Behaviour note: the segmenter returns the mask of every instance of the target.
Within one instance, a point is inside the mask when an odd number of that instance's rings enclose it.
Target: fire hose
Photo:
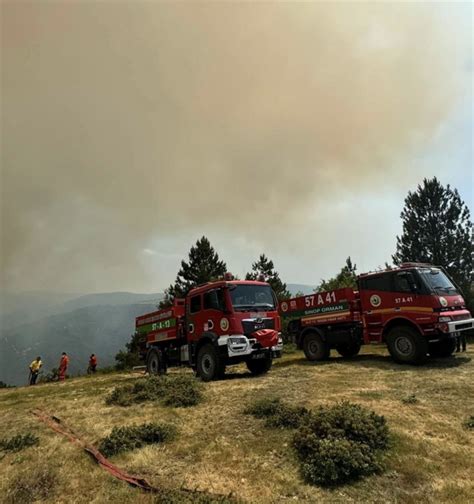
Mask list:
[[[104,469],[116,478],[126,482],[130,485],[146,491],[155,493],[160,491],[160,489],[151,485],[146,479],[135,476],[129,474],[112,463],[96,448],[81,438],[74,430],[69,427],[58,417],[49,414],[39,409],[36,409],[31,411],[36,417],[56,432],[62,434],[72,442],[80,447],[85,451]],[[180,491],[192,493],[208,493],[198,490],[193,490],[180,487]],[[212,497],[225,497],[222,495],[217,495],[213,494]]]

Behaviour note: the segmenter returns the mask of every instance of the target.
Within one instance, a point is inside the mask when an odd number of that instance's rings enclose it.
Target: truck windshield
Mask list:
[[[458,295],[459,293],[457,289],[446,274],[442,271],[436,268],[427,268],[425,269],[420,269],[419,272],[422,279],[429,291],[434,294],[441,295]]]
[[[229,286],[230,294],[234,310],[238,311],[261,310],[272,311],[276,310],[276,301],[270,286],[266,285],[244,285],[234,284]]]

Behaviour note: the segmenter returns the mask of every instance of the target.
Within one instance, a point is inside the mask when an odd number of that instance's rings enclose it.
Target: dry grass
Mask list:
[[[351,362],[335,357],[323,365],[306,362],[300,352],[287,355],[264,377],[251,377],[241,365],[223,381],[204,384],[204,401],[195,407],[181,409],[146,403],[123,408],[105,405],[104,399],[117,384],[132,383],[139,378],[131,374],[114,374],[74,379],[63,384],[55,383],[26,388],[0,390],[0,430],[5,438],[28,431],[40,437],[40,445],[15,454],[7,454],[0,462],[0,499],[13,484],[18,471],[32,471],[39,461],[57,472],[57,482],[54,492],[42,502],[113,503],[152,503],[156,499],[114,479],[97,466],[75,446],[38,422],[29,412],[34,407],[40,407],[57,415],[92,442],[97,442],[114,427],[146,422],[170,422],[179,429],[180,437],[169,444],[150,446],[114,457],[114,462],[129,471],[149,479],[154,485],[169,488],[195,488],[221,494],[232,493],[242,501],[262,503],[296,501],[336,503],[358,502],[371,503],[460,503],[474,502],[473,471],[473,431],[464,427],[465,419],[474,414],[474,351],[446,360],[435,360],[420,368],[395,365],[382,349],[370,348]],[[313,408],[343,400],[357,402],[385,416],[395,439],[385,473],[333,490],[305,485],[298,472],[298,465],[291,448],[291,431],[264,429],[261,421],[243,413],[243,409],[256,398],[277,395],[290,404]],[[418,402],[406,404],[403,399],[415,395]],[[190,373],[186,369],[170,373]]]

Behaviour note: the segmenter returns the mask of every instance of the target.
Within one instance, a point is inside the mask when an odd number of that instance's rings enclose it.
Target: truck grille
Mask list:
[[[275,323],[274,319],[270,318],[263,318],[265,319],[260,319],[246,320],[242,321],[243,334],[248,335],[258,330],[267,329],[274,329]]]

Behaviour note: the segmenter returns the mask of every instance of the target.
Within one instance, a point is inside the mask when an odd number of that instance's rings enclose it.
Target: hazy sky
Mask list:
[[[391,258],[401,226],[399,216],[406,193],[425,177],[435,176],[455,186],[473,210],[473,114],[472,5],[468,3],[245,3],[69,1],[16,2],[2,2],[2,81],[1,266],[4,288],[15,290],[36,289],[85,292],[121,290],[160,291],[173,281],[181,260],[198,237],[207,235],[231,271],[243,276],[261,251],[272,258],[285,281],[312,284],[335,273],[350,254],[361,271],[375,268]]]

